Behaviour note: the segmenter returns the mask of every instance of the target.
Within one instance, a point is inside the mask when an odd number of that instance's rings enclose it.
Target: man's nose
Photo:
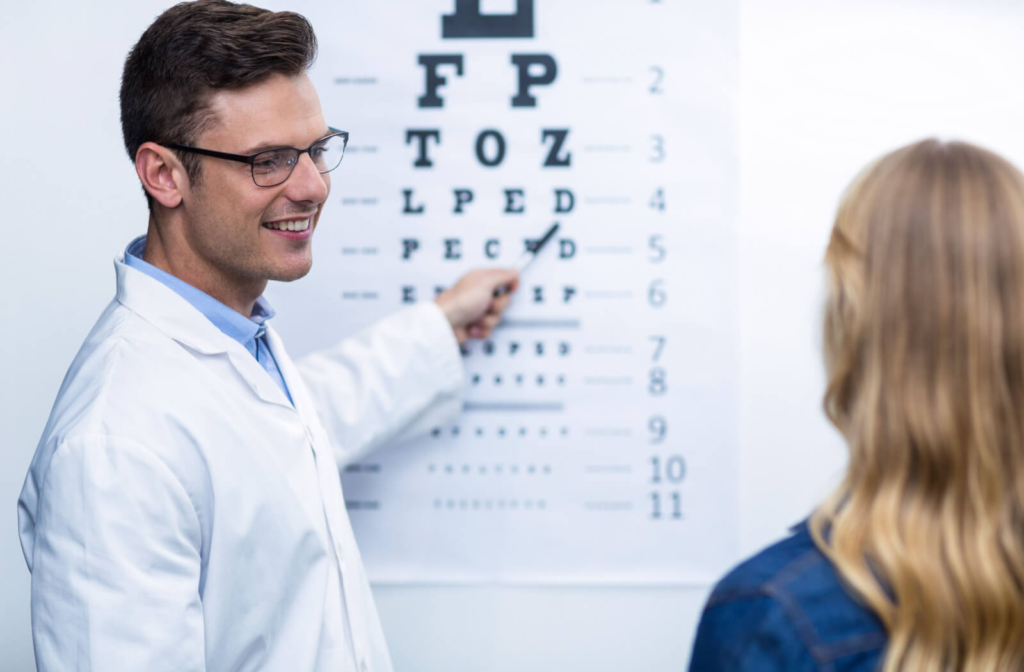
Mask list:
[[[310,156],[306,153],[299,156],[298,162],[288,180],[286,192],[290,200],[297,201],[307,201],[319,204],[327,199],[329,189],[325,176],[320,173]]]

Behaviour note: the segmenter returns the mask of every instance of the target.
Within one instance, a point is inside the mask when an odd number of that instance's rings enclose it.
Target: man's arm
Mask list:
[[[34,520],[22,519],[22,538],[32,573],[31,601],[33,638],[38,671],[145,670],[149,672],[204,672],[205,664],[203,608],[199,597],[201,532],[196,513],[184,489],[164,463],[142,446],[102,436],[72,438],[57,448],[38,491]]]
[[[312,396],[320,418],[331,437],[339,467],[356,461],[384,443],[398,439],[409,440],[437,426],[451,421],[461,410],[464,370],[458,345],[469,338],[487,338],[500,321],[501,314],[509,304],[510,296],[494,297],[497,287],[508,285],[514,290],[517,279],[516,271],[481,270],[468,273],[454,287],[438,296],[436,302],[422,304],[402,311],[383,320],[332,348],[312,354],[295,363]]]

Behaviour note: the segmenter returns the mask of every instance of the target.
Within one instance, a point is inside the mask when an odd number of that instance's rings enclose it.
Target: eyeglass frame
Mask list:
[[[244,163],[250,165],[250,173],[254,183],[257,187],[268,188],[279,186],[289,179],[300,159],[302,154],[308,154],[314,146],[332,137],[342,137],[342,155],[347,145],[349,138],[349,133],[328,126],[329,134],[320,138],[303,150],[297,148],[285,146],[268,148],[250,155],[242,155],[177,144],[171,144],[165,145],[172,149],[186,151],[201,155]],[[262,185],[255,181],[255,158],[267,152],[279,151],[287,149],[297,151],[296,161],[286,177],[278,183],[270,185]],[[319,173],[325,174],[337,168],[336,167]]]

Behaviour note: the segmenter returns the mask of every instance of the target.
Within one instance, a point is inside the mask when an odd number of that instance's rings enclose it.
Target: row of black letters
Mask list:
[[[419,301],[415,286],[401,286],[401,292],[402,302],[411,304]],[[544,286],[535,286],[529,289],[532,297],[532,302],[538,304],[545,303],[546,297]],[[577,288],[573,286],[564,286],[561,293],[562,299],[562,303],[567,304],[577,295]],[[439,286],[435,288],[435,295],[439,294],[447,288]]]
[[[550,343],[546,345],[544,341],[536,341],[532,343],[532,348],[526,347],[521,343],[517,341],[509,341],[506,343],[509,356],[514,356],[521,351],[532,351],[536,356],[543,357],[546,352],[553,352],[557,351],[558,355],[564,357],[570,355],[572,348],[569,342],[565,341],[561,341],[557,343],[557,347]],[[497,346],[494,341],[488,340],[482,342],[480,349],[483,354],[487,356],[494,356],[497,351]],[[466,345],[460,346],[461,353],[465,356],[469,356],[472,352],[471,348]]]
[[[462,259],[462,241],[458,238],[444,238],[443,242],[445,251],[443,259],[451,261]],[[558,258],[565,260],[574,258],[577,252],[577,246],[574,240],[566,238],[558,240]],[[401,258],[406,261],[411,260],[421,247],[420,240],[415,238],[406,238],[401,240],[402,246]],[[501,241],[496,238],[486,239],[483,245],[484,255],[489,259],[498,259],[501,253]],[[537,239],[524,239],[524,251],[532,251],[537,243]]]
[[[475,144],[475,154],[478,161],[484,167],[492,168],[500,166],[506,157],[507,143],[502,132],[496,129],[486,129],[478,133]],[[542,167],[549,168],[566,168],[572,166],[572,153],[564,148],[570,129],[541,129],[541,145],[552,140]],[[418,142],[417,157],[412,164],[416,168],[432,168],[434,163],[429,154],[429,140],[433,140],[439,147],[441,143],[441,129],[408,129],[406,133],[406,145],[411,144],[415,138]]]
[[[557,77],[557,63],[550,54],[511,54],[511,62],[518,70],[518,92],[511,100],[512,108],[533,108],[537,106],[537,98],[531,94],[530,89],[535,86],[547,86],[553,83]],[[438,93],[440,87],[447,84],[447,78],[438,71],[441,66],[448,66],[454,69],[456,76],[463,77],[465,70],[465,57],[461,54],[423,54],[418,56],[418,62],[425,68],[425,92],[418,100],[418,107],[423,108],[444,108],[444,100]],[[535,70],[531,74],[531,67]]]
[[[526,191],[522,188],[505,188],[504,193],[505,199],[504,214],[526,214]],[[573,212],[576,201],[574,192],[565,188],[556,188],[553,193],[554,199],[554,207],[553,212],[557,214],[567,214]],[[402,189],[404,203],[402,211],[402,215],[419,215],[426,213],[426,205],[416,198],[414,188]],[[476,196],[472,189],[464,188],[456,188],[452,190],[454,201],[453,214],[466,214],[465,206],[473,202]],[[663,213],[666,209],[664,188],[659,187],[653,194],[648,203],[649,208]]]
[[[663,234],[651,234],[648,239],[649,261],[653,263],[660,263],[668,256]],[[444,252],[442,259],[448,261],[457,261],[463,258],[462,238],[442,238]],[[557,257],[562,260],[570,260],[575,258],[578,250],[576,242],[569,238],[564,238],[557,241]],[[401,259],[407,261],[420,252],[422,248],[421,240],[417,238],[402,238],[401,243]],[[497,238],[488,238],[483,243],[483,251],[486,258],[491,260],[498,259],[501,254],[501,240]],[[533,251],[539,239],[524,239],[524,250]]]
[[[504,188],[505,201],[504,214],[525,214],[526,210],[525,197],[525,189],[519,188]],[[571,213],[575,207],[575,195],[571,190],[557,187],[554,191],[554,213],[561,214]],[[465,206],[473,202],[475,197],[473,190],[466,188],[457,188],[453,190],[454,201],[453,214],[466,214]],[[414,199],[415,191],[411,188],[403,189],[404,204],[402,215],[414,215],[423,214],[427,211],[423,202],[413,203],[419,199]]]

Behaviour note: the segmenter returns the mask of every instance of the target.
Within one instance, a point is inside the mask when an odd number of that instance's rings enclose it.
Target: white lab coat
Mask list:
[[[37,664],[40,671],[235,672],[261,670],[390,672],[391,664],[368,581],[347,515],[339,478],[339,467],[401,433],[412,433],[449,420],[460,409],[463,369],[456,340],[442,312],[432,303],[407,309],[327,351],[293,364],[272,328],[267,339],[296,406],[242,345],[221,332],[189,303],[155,279],[125,265],[122,257],[116,260],[117,294],[86,340],[64,380],[30,469],[18,504],[20,537],[32,578],[32,623]]]

